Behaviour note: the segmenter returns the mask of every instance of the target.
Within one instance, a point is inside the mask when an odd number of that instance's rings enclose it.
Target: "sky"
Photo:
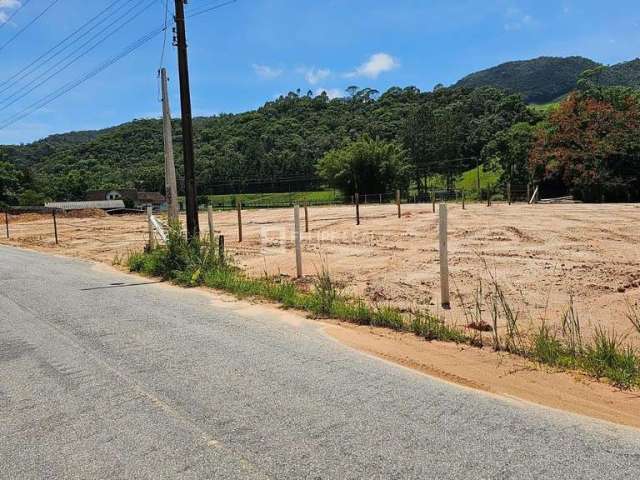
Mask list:
[[[450,85],[469,73],[507,61],[538,57],[581,55],[608,65],[640,57],[640,11],[635,0],[553,0],[448,0],[241,0],[187,19],[193,115],[246,112],[295,89],[316,94],[326,91],[330,97],[343,96],[348,86],[371,87],[382,92],[393,86],[414,86],[429,91],[437,84]],[[0,0],[0,144],[27,143],[54,133],[104,128],[139,118],[160,117],[157,71],[161,64],[169,70],[170,99],[174,116],[180,116],[176,51],[172,44],[171,20],[175,0],[169,0],[169,27],[165,44],[163,32],[104,70],[99,69],[148,33],[164,26],[165,0]],[[225,2],[221,0],[190,0],[185,7],[188,16]],[[18,117],[49,100],[53,100],[22,119]],[[101,71],[69,91],[89,73]],[[83,26],[93,18],[93,31]]]

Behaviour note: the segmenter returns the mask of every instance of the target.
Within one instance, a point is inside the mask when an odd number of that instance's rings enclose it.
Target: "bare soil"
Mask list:
[[[459,325],[470,323],[469,312],[478,298],[486,297],[491,276],[495,277],[506,291],[523,330],[542,321],[558,326],[572,296],[586,336],[598,325],[626,336],[628,341],[640,346],[640,337],[626,317],[629,303],[640,302],[640,204],[494,205],[468,204],[464,211],[459,204],[449,204],[449,261],[451,277],[451,309],[442,309],[440,299],[437,217],[430,205],[403,205],[402,218],[398,218],[395,205],[361,205],[361,224],[356,226],[354,206],[309,207],[309,233],[303,233],[303,261],[305,275],[314,275],[324,264],[347,293],[363,296],[373,302],[392,304],[405,309],[428,309]],[[148,229],[143,214],[107,217],[58,218],[59,246],[54,244],[52,219],[48,216],[10,216],[10,239],[0,241],[108,263],[144,246]],[[252,275],[294,275],[293,209],[243,210],[243,243],[238,243],[237,212],[214,212],[215,231],[224,235],[227,249],[234,254],[236,261]],[[199,220],[203,233],[207,231],[207,215],[202,213]],[[490,323],[489,312],[483,311],[483,319]],[[304,210],[301,214],[304,231]]]

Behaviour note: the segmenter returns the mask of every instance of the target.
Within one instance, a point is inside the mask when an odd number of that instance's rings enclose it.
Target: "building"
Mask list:
[[[68,211],[69,210],[94,209],[111,210],[116,210],[123,209],[125,206],[123,200],[102,200],[100,201],[90,201],[68,202],[53,202],[45,203],[45,207],[48,208]]]
[[[88,191],[86,194],[86,201],[103,201],[122,200],[127,205],[135,207],[141,207],[149,205],[156,207],[163,206],[166,202],[165,198],[160,192],[140,192],[134,189],[120,189],[116,190],[98,190]]]

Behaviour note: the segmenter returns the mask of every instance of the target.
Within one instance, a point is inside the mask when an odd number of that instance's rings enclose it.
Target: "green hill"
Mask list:
[[[553,101],[574,89],[581,73],[586,70],[596,68],[599,64],[587,58],[576,56],[572,57],[541,57],[529,60],[508,62],[494,67],[471,74],[463,78],[453,86],[464,87],[494,86],[508,91],[522,94],[526,102],[533,103],[545,103]]]

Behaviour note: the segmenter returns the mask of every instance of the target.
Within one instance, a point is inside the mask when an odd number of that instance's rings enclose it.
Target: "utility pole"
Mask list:
[[[199,237],[199,229],[197,205],[197,196],[194,169],[194,155],[192,117],[188,65],[184,6],[185,0],[175,0],[176,46],[177,44],[181,105],[181,113],[185,183],[187,230],[187,238],[190,240]]]
[[[160,72],[161,80],[163,119],[164,154],[165,164],[165,188],[169,223],[173,224],[178,221],[177,188],[174,158],[171,118],[168,93],[166,68],[161,68]]]

